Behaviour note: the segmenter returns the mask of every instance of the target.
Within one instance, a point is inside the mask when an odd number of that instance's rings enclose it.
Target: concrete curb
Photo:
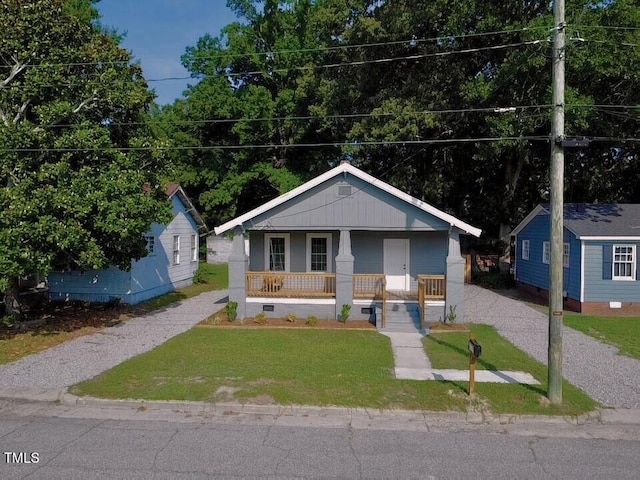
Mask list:
[[[381,410],[377,409],[300,405],[269,405],[243,404],[235,402],[223,402],[215,403],[192,401],[151,401],[139,399],[106,399],[86,396],[82,397],[69,393],[67,388],[46,389],[0,386],[0,399],[5,400],[59,405],[69,407],[114,409],[124,411],[143,411],[200,415],[208,417],[248,415],[271,418],[298,418],[305,421],[323,419],[325,424],[338,426],[347,422],[354,425],[375,427],[390,422],[406,425],[412,423],[422,424],[426,426],[458,424],[481,425],[529,425],[534,424],[577,425],[597,424],[620,425],[640,425],[640,409],[598,409],[579,416],[561,416],[498,414],[478,411],[465,412],[443,412],[400,410]]]

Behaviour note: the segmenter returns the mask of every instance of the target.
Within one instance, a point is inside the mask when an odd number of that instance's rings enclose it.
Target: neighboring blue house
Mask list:
[[[459,234],[480,235],[480,230],[381,181],[345,162],[289,192],[216,228],[215,234],[234,231],[233,247],[229,260],[230,300],[238,303],[238,316],[242,318],[264,312],[268,316],[283,317],[290,313],[302,318],[313,315],[319,318],[341,318],[344,308],[352,307],[349,312],[349,319],[383,320],[386,314],[405,309],[408,301],[421,308],[431,320],[444,319],[451,306],[459,320],[464,316],[464,276],[465,262],[460,253]],[[245,234],[250,239],[249,257],[245,252]]]
[[[640,244],[640,204],[587,204],[579,203],[564,205],[563,292],[566,308],[589,314],[640,314],[640,280],[638,276],[639,264],[637,255]],[[539,205],[511,232],[515,239],[515,278],[519,286],[534,293],[548,295],[550,247],[549,241],[550,223],[549,205]]]
[[[51,300],[75,300],[95,302],[107,302],[117,298],[123,303],[136,304],[191,284],[195,272],[198,267],[198,257],[199,237],[207,233],[207,229],[202,219],[181,187],[176,184],[169,184],[166,190],[167,195],[173,206],[174,219],[167,225],[154,224],[146,236],[149,255],[137,261],[133,261],[131,270],[127,272],[115,267],[99,271],[86,271],[54,272],[48,275],[49,296]]]

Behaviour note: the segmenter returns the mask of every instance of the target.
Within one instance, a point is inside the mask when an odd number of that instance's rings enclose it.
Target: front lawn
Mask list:
[[[210,401],[238,400],[243,402],[381,408],[421,409],[434,411],[465,410],[469,407],[466,382],[395,380],[393,376],[393,356],[388,338],[375,332],[314,329],[234,329],[197,327],[174,338],[153,350],[123,363],[91,380],[72,387],[72,393],[108,398],[132,398],[154,400],[177,400]],[[593,409],[596,404],[583,395],[579,396],[581,403],[570,399],[564,408],[546,407],[529,408],[529,403],[513,410],[507,403],[495,402],[495,412],[527,411],[532,413],[565,414],[579,414]],[[504,386],[506,394],[512,397],[524,389],[520,386]],[[538,396],[545,394],[541,387],[525,387]],[[482,395],[485,389],[478,389]]]
[[[596,339],[612,345],[618,348],[620,354],[640,359],[640,317],[603,317],[564,313],[564,323],[569,327],[582,332]]]
[[[549,414],[554,413],[563,413],[571,414],[593,410],[598,405],[579,389],[565,381],[563,387],[563,398],[564,404],[562,408],[548,406],[545,399],[548,377],[547,367],[520,350],[498,334],[493,327],[485,325],[472,325],[471,329],[482,347],[482,354],[476,363],[476,370],[498,370],[521,371],[529,373],[540,382],[540,385],[486,383],[476,381],[476,392],[488,405],[492,411],[497,412]],[[422,340],[433,368],[444,369],[469,369],[469,352],[467,348],[470,333],[459,333],[432,333]]]

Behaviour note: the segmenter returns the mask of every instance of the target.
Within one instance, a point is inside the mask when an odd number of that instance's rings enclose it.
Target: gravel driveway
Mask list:
[[[0,386],[41,388],[46,389],[66,387],[94,377],[100,373],[117,365],[130,358],[150,350],[171,338],[187,330],[197,323],[223,307],[227,300],[227,290],[202,293],[194,298],[182,301],[144,316],[135,318],[88,336],[81,337],[34,355],[27,356],[15,362],[0,366]]]
[[[617,354],[618,349],[600,342],[589,336],[565,326],[563,332],[563,376],[571,383],[579,387],[604,406],[618,408],[640,408],[640,360]],[[548,317],[521,302],[473,285],[465,285],[465,321],[493,325],[501,335],[542,363],[547,364],[548,334]]]

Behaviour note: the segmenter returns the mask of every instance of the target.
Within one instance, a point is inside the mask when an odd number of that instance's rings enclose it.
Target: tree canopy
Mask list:
[[[503,235],[537,203],[548,200],[552,14],[550,2],[509,0],[502,2],[431,0],[228,0],[240,20],[227,26],[217,38],[207,34],[187,49],[182,61],[195,78],[181,100],[166,108],[156,117],[169,141],[195,148],[177,159],[183,179],[211,221],[220,222],[241,213],[326,169],[345,156],[367,171],[424,200],[483,228],[489,236]],[[566,150],[566,201],[640,201],[638,142],[624,140],[637,137],[640,87],[640,8],[634,0],[591,2],[567,0],[567,135],[594,137],[588,148]]]
[[[0,137],[0,290],[4,291],[8,312],[16,312],[17,277],[35,273],[45,274],[53,269],[101,269],[115,264],[128,269],[132,260],[146,255],[146,244],[143,237],[154,221],[170,221],[171,209],[164,193],[162,176],[166,171],[166,160],[145,120],[153,99],[139,65],[133,63],[129,53],[118,45],[117,38],[98,24],[93,0],[41,0],[30,2],[18,0],[0,0]]]

